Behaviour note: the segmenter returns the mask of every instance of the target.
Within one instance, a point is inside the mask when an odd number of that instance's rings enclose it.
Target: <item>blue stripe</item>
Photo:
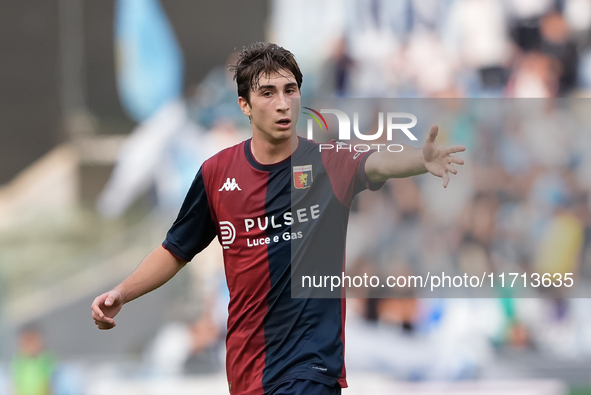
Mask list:
[[[340,299],[292,299],[291,290],[292,260],[292,247],[298,248],[302,239],[293,242],[284,240],[282,235],[302,229],[306,234],[331,233],[335,229],[320,229],[320,223],[311,220],[305,223],[305,230],[301,225],[272,228],[270,222],[266,233],[272,239],[277,235],[281,241],[267,245],[271,288],[268,293],[268,310],[264,324],[266,347],[265,367],[263,373],[263,387],[266,393],[273,389],[281,381],[289,378],[310,379],[331,386],[335,385],[340,376],[343,364],[343,345],[340,338],[342,327]],[[315,174],[324,172],[320,156],[316,150],[308,149],[311,144],[302,139],[301,145],[288,165],[270,172],[266,200],[266,217],[280,218],[283,224],[283,213],[291,211],[295,220],[297,210],[318,203],[338,211],[340,215],[348,215],[348,209],[339,204],[329,203],[332,199],[336,200],[330,183],[326,176],[323,184],[306,190],[294,190],[292,175],[292,165],[312,165]],[[328,254],[327,259],[338,260],[337,264],[341,265],[344,252],[344,236],[341,242],[323,252],[319,251],[310,251],[317,256]],[[304,193],[305,199],[297,202],[292,197],[292,192],[297,193]],[[327,221],[324,226],[331,226],[335,222]],[[335,249],[342,254],[332,254]],[[300,262],[294,262],[295,268]],[[308,195],[313,190],[314,196]]]

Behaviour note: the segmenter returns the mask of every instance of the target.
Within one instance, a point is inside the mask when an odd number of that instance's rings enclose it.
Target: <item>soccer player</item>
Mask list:
[[[319,150],[319,145],[294,134],[298,113],[292,110],[292,99],[299,99],[302,75],[293,55],[285,49],[273,44],[256,43],[242,50],[234,69],[239,95],[238,104],[251,123],[252,138],[222,151],[203,163],[164,242],[147,256],[130,276],[112,290],[97,297],[92,304],[92,316],[99,329],[112,329],[115,325],[114,318],[124,304],[163,285],[217,236],[223,248],[225,271],[230,294],[226,364],[229,390],[232,395],[309,395],[340,394],[342,388],[347,386],[344,362],[344,338],[345,300],[341,298],[291,298],[292,268],[300,265],[319,266],[326,262],[341,265],[344,261],[344,245],[349,208],[355,194],[365,189],[377,189],[389,178],[410,176],[429,172],[443,179],[444,188],[449,183],[449,173],[457,174],[453,164],[463,164],[462,159],[450,155],[464,150],[462,146],[443,148],[436,145],[437,127],[433,127],[422,149],[407,147],[400,153],[380,152],[355,153],[344,150]]]

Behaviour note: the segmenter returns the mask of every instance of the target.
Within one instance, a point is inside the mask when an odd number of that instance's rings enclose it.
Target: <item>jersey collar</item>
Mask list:
[[[268,172],[280,170],[289,167],[293,154],[281,161],[273,164],[267,164],[269,165],[262,164],[256,160],[252,154],[251,148],[250,146],[252,138],[245,141],[244,150],[247,160],[251,166],[258,170]],[[298,135],[298,146],[294,152],[294,154],[298,151],[301,145],[301,139]]]

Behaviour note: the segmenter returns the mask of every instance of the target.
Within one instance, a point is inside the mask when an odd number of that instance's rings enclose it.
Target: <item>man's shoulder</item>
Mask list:
[[[203,167],[212,167],[223,164],[227,165],[233,159],[238,158],[244,155],[244,146],[248,140],[245,140],[235,145],[227,148],[220,151],[208,159],[204,161]]]
[[[299,139],[299,146],[297,152],[300,156],[306,156],[313,155],[317,153],[321,153],[321,150],[319,148],[321,144],[313,140],[301,137]]]

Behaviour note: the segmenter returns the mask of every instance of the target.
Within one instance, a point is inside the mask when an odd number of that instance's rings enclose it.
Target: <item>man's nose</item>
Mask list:
[[[277,110],[280,111],[288,111],[289,109],[290,103],[290,99],[289,99],[283,94],[279,94],[277,106]]]

